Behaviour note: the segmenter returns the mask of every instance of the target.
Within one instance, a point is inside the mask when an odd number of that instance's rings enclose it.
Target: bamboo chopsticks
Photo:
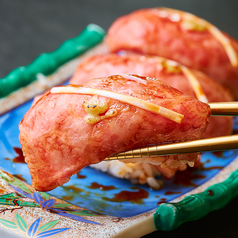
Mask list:
[[[109,157],[104,160],[122,160],[127,159],[148,157],[161,156],[177,154],[194,153],[198,152],[215,151],[222,151],[230,149],[234,149],[238,148],[238,135],[231,135],[225,136],[215,138],[203,139],[191,141],[158,145],[133,150],[120,153]],[[224,115],[225,116],[238,116],[238,102],[227,102],[225,103],[208,103],[211,109],[212,115],[220,116]]]

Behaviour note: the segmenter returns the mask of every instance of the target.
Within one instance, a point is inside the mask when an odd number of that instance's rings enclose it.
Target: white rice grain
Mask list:
[[[156,190],[159,190],[161,188],[161,184],[153,177],[147,177],[147,184],[152,188]]]

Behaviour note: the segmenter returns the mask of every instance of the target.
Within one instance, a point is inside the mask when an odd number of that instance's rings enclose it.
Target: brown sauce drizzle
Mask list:
[[[132,191],[128,191],[124,190],[114,195],[114,197],[112,198],[103,197],[104,200],[115,202],[123,202],[127,201],[133,203],[141,204],[143,202],[142,199],[148,198],[149,194],[147,191],[138,187],[132,187],[131,189],[139,190],[134,192]]]
[[[223,156],[223,151],[215,151],[217,152],[212,152],[214,155],[220,158],[224,157]]]
[[[220,166],[215,166],[206,168],[202,169],[204,170],[208,170],[206,171],[210,170],[217,169],[222,169],[224,167]]]
[[[77,177],[78,179],[82,179],[86,178],[86,175],[82,175],[79,173],[77,173]]]
[[[215,195],[214,194],[213,190],[208,190],[207,192],[209,196]]]
[[[14,174],[13,176],[21,180],[22,181],[27,182],[22,176],[21,174]]]
[[[196,171],[206,171],[216,169],[221,169],[224,167],[220,166],[213,166],[205,168],[204,165],[210,161],[211,160],[207,160],[206,162],[200,164],[199,167],[190,167],[184,171],[177,171],[174,178],[174,184],[176,185],[191,186],[195,187],[199,186],[192,182],[192,180],[198,179],[202,179],[207,177],[205,175],[197,174],[193,173]]]
[[[177,194],[181,194],[183,192],[177,191],[179,192],[168,191],[164,193],[166,194],[164,195],[170,195]]]
[[[84,190],[73,185],[68,185],[70,186],[64,186],[63,188],[68,191],[71,190],[76,193],[82,192]]]
[[[87,187],[93,189],[98,189],[99,188],[104,191],[112,190],[116,188],[115,186],[111,185],[107,186],[96,183],[98,182],[94,182],[90,184],[92,185]]]
[[[74,199],[74,197],[72,196],[62,196],[62,199],[66,201],[70,201]]]
[[[206,171],[216,169],[221,169],[224,167],[220,166],[213,166],[205,168],[204,166],[205,164],[210,162],[210,160],[209,158],[206,162],[202,163],[201,164],[198,168],[198,170],[202,170]]]
[[[26,163],[25,160],[23,153],[21,148],[14,147],[14,151],[16,152],[18,156],[13,159],[13,162],[16,163]]]
[[[219,158],[226,159],[230,157],[224,154],[225,151],[215,151],[217,152],[212,152],[212,154]],[[237,154],[236,150],[232,150],[232,156]]]
[[[156,204],[159,205],[166,202],[167,199],[165,198],[161,198],[159,202]]]
[[[197,171],[197,168],[189,168],[184,171],[177,171],[177,172],[174,178],[174,184],[177,185],[188,186],[197,187],[197,185],[196,184],[192,182],[192,180],[197,179],[201,179],[206,178],[206,176],[198,174],[194,174],[195,171]]]

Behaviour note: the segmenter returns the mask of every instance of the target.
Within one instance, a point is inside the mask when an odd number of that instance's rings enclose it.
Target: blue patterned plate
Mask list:
[[[237,150],[230,150],[225,152],[213,153],[210,152],[202,154],[201,159],[203,166],[196,169],[192,168],[184,172],[180,172],[171,180],[164,180],[164,186],[160,191],[153,190],[145,185],[144,186],[131,184],[129,181],[123,179],[115,178],[107,174],[88,167],[83,169],[78,175],[73,175],[70,181],[64,185],[51,191],[50,195],[66,200],[73,204],[100,213],[120,217],[125,217],[134,216],[154,209],[162,202],[168,202],[202,184],[218,173],[232,161],[237,157]],[[30,107],[33,101],[29,101],[1,116],[0,119],[0,133],[1,137],[0,150],[0,168],[7,172],[20,178],[31,185],[31,177],[27,166],[21,158],[21,146],[18,138],[19,132],[18,125],[26,112]],[[124,193],[128,190],[127,197]]]

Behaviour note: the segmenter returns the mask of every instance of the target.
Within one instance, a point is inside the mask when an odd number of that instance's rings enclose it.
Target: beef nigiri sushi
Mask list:
[[[91,80],[83,85],[72,85],[54,88],[35,103],[25,115],[19,126],[20,132],[19,136],[22,149],[32,177],[32,183],[35,189],[41,191],[49,191],[69,181],[70,177],[86,166],[97,163],[112,155],[125,151],[150,145],[195,140],[201,138],[208,124],[208,119],[210,115],[210,107],[206,104],[181,92],[158,79],[139,76],[123,75],[108,76]],[[184,154],[153,158],[146,158],[146,162],[170,168],[176,168],[184,164],[196,162],[197,154]]]

